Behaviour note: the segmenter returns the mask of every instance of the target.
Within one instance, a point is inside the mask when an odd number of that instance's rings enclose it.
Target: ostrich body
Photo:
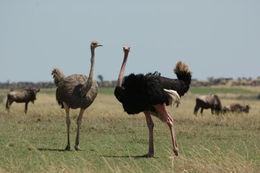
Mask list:
[[[149,131],[149,149],[147,154],[143,155],[143,157],[153,157],[154,153],[153,140],[153,130],[154,124],[150,114],[154,115],[164,122],[166,122],[170,128],[171,136],[173,147],[173,151],[176,156],[178,156],[178,149],[175,137],[174,128],[174,120],[167,111],[166,106],[173,103],[179,103],[180,96],[183,96],[188,90],[190,85],[191,79],[191,73],[187,65],[180,61],[176,65],[174,71],[179,79],[172,79],[160,76],[160,74],[156,73],[149,73],[145,75],[141,74],[131,74],[125,77],[122,84],[122,79],[126,64],[128,55],[130,48],[126,46],[123,49],[125,54],[123,62],[120,71],[116,87],[114,93],[115,97],[121,102],[125,111],[129,114],[134,114],[144,112],[146,119],[147,124]]]
[[[60,70],[56,68],[52,71],[53,78],[56,86],[57,86],[56,95],[56,99],[59,105],[63,108],[65,108],[66,115],[67,135],[67,145],[65,150],[70,150],[70,119],[69,112],[70,108],[73,109],[80,108],[80,112],[77,121],[77,132],[75,144],[75,150],[80,150],[79,145],[79,132],[83,114],[86,108],[90,106],[93,102],[97,95],[98,91],[98,86],[97,81],[93,80],[94,66],[94,59],[95,55],[94,51],[96,47],[103,46],[96,42],[92,42],[90,46],[91,50],[91,66],[90,70],[89,77],[79,74],[74,74],[67,77]]]

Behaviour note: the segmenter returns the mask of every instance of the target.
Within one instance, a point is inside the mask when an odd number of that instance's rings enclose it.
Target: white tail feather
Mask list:
[[[180,103],[180,97],[178,93],[174,90],[172,90],[164,89],[165,93],[166,91],[169,96],[170,96],[169,105],[171,105],[173,106],[175,103],[177,108]]]

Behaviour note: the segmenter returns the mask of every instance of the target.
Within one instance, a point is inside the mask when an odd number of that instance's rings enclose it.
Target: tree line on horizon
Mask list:
[[[225,85],[230,84],[230,86],[260,86],[260,77],[259,77],[255,79],[242,77],[242,78],[235,79],[231,78],[218,78],[210,77],[206,80],[202,80],[192,79],[191,86],[192,87],[205,87],[217,85]],[[17,89],[36,88],[44,88],[48,89],[52,88],[56,88],[54,82],[12,82],[8,81],[6,82],[0,82],[0,89],[8,89],[12,90]],[[98,75],[98,83],[101,88],[112,88],[116,86],[116,80],[110,81],[105,81],[102,75]]]

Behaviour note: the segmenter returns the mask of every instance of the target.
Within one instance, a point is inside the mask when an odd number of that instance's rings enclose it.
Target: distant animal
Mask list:
[[[33,104],[36,99],[36,94],[41,90],[39,89],[34,88],[32,89],[26,89],[23,91],[12,91],[7,94],[6,109],[9,112],[10,107],[13,102],[21,103],[25,103],[25,109],[24,111],[26,115],[28,108],[28,103],[31,101]]]
[[[203,114],[203,110],[205,109],[209,109],[209,108],[211,109],[211,113],[214,114],[214,113],[219,114],[222,110],[222,105],[220,100],[218,96],[214,94],[210,94],[210,95],[201,96],[196,98],[196,104],[194,108],[194,114],[197,115],[198,110],[201,109],[201,114]]]
[[[226,106],[224,106],[223,111],[223,113],[227,113],[229,112],[236,113],[234,112],[238,113],[245,112],[245,113],[249,113],[250,106],[248,105],[242,105],[238,103],[234,103]]]
[[[147,124],[149,131],[149,149],[147,154],[143,155],[143,157],[154,157],[153,132],[154,124],[150,114],[154,115],[164,122],[166,122],[170,128],[171,136],[173,147],[174,156],[178,156],[178,149],[174,129],[174,121],[167,110],[165,106],[176,103],[178,104],[181,96],[183,96],[188,90],[190,86],[191,78],[191,73],[187,65],[181,61],[178,62],[174,70],[175,74],[177,75],[178,79],[172,79],[160,76],[160,73],[149,73],[145,75],[141,74],[131,74],[125,77],[122,83],[122,79],[124,72],[128,55],[131,47],[127,46],[123,47],[124,53],[124,57],[122,65],[119,74],[116,87],[114,91],[114,94],[118,101],[121,102],[124,109],[128,114],[136,114],[140,112],[144,112],[146,119]]]
[[[71,124],[69,113],[70,108],[73,109],[80,108],[80,112],[77,121],[77,133],[76,137],[75,146],[74,145],[75,150],[81,150],[79,146],[79,138],[80,126],[82,121],[82,117],[85,110],[88,107],[92,104],[96,97],[98,92],[98,86],[97,81],[93,80],[94,70],[95,48],[103,46],[97,42],[93,42],[90,44],[91,56],[91,65],[89,75],[89,77],[79,74],[74,74],[66,77],[62,72],[62,71],[57,68],[53,69],[52,73],[54,80],[55,85],[57,86],[56,93],[56,99],[59,105],[63,108],[65,108],[66,115],[67,133],[67,145],[65,150],[70,150],[70,122]]]

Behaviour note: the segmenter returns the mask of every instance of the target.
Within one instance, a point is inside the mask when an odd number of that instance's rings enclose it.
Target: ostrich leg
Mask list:
[[[177,155],[178,157],[178,149],[175,136],[174,129],[174,123],[173,125],[174,120],[173,119],[169,114],[166,108],[166,105],[164,104],[160,105],[160,104],[156,105],[153,105],[153,106],[156,110],[164,115],[165,115],[166,121],[170,129],[172,141],[173,147],[173,151],[176,157]]]
[[[79,147],[79,137],[80,127],[82,120],[83,114],[85,110],[86,109],[81,108],[80,111],[79,115],[77,119],[77,135],[76,135],[75,148],[74,146],[75,150],[80,151],[81,149]]]
[[[65,149],[65,150],[69,151],[70,149],[70,125],[71,121],[70,123],[69,108],[68,106],[64,101],[63,104],[65,108],[66,114],[66,118],[67,132],[67,145]]]
[[[144,111],[144,112],[146,119],[147,125],[149,129],[149,150],[147,154],[143,155],[143,157],[152,157],[154,156],[154,152],[153,137],[153,130],[154,124],[153,122],[149,111]]]

